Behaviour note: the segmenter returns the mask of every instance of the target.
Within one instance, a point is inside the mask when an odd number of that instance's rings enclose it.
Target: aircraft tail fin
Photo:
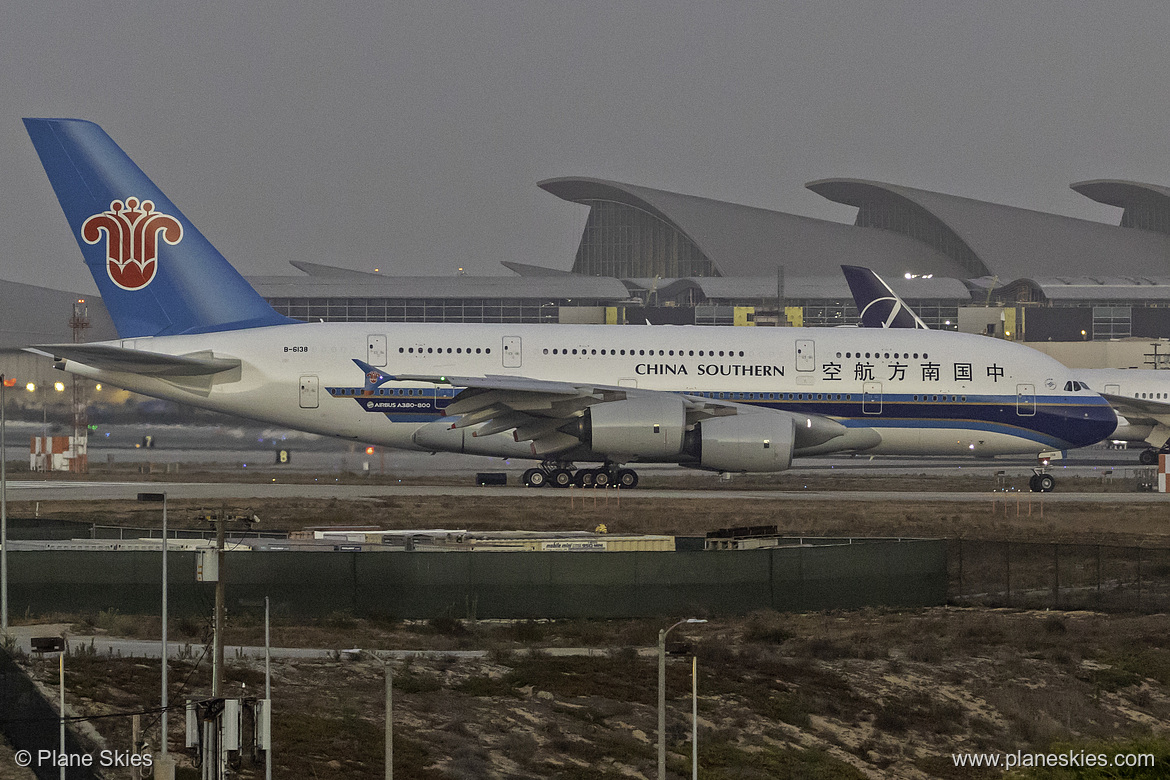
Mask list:
[[[363,389],[363,394],[368,395],[383,384],[394,379],[394,376],[359,359],[354,358],[353,361],[365,374],[365,381]]]
[[[136,337],[231,330],[296,322],[275,312],[179,210],[98,125],[84,120],[25,118],[24,123],[120,337]]]
[[[850,288],[861,317],[863,327],[929,329],[917,315],[889,286],[884,280],[869,268],[846,265],[841,265],[842,269]]]

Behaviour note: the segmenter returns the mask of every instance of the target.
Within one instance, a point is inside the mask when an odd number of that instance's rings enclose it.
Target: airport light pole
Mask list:
[[[270,640],[270,604],[269,597],[265,595],[265,716],[268,720],[265,729],[268,741],[268,746],[265,750],[265,780],[272,780],[271,720],[271,663]]]
[[[167,633],[168,611],[167,582],[168,576],[167,559],[168,549],[167,532],[167,494],[163,493],[138,493],[138,500],[145,502],[162,502],[162,566],[161,589],[161,737],[161,753],[165,761],[168,753],[168,684],[167,678],[168,664],[168,640]]]
[[[6,636],[8,632],[8,578],[7,555],[8,549],[6,499],[6,441],[5,437],[6,427],[6,398],[5,389],[10,381],[5,374],[0,374],[0,635]]]
[[[692,671],[692,780],[698,780],[698,727],[697,704],[697,656],[693,656]]]
[[[708,620],[691,618],[679,621],[667,628],[659,631],[658,641],[658,780],[666,780],[666,745],[665,722],[666,717],[665,702],[665,675],[666,637],[669,632],[680,625],[706,623]]]
[[[66,725],[64,659],[67,652],[67,643],[63,635],[54,637],[31,637],[32,650],[36,653],[59,652],[59,705],[60,709],[59,724],[59,748],[61,760],[58,762],[60,770],[60,780],[65,780],[67,763],[64,759],[66,755]]]

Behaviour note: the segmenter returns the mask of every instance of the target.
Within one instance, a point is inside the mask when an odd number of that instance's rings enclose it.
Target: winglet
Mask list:
[[[869,268],[846,265],[841,265],[842,269],[850,288],[861,317],[863,327],[929,329],[926,325],[913,311],[889,286],[884,280]]]

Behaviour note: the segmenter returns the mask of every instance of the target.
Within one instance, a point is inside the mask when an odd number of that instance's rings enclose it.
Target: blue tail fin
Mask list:
[[[229,330],[295,322],[275,312],[210,243],[98,125],[77,119],[24,119],[24,123],[120,337],[169,335]]]
[[[926,325],[900,297],[871,269],[857,266],[841,265],[842,269],[850,288],[861,317],[862,327],[928,329]]]
[[[372,392],[383,384],[396,378],[383,370],[375,367],[365,362],[355,358],[353,362],[365,372],[365,381],[363,389],[363,395],[370,395]]]

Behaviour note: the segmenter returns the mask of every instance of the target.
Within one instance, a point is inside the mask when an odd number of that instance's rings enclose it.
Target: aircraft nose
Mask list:
[[[1090,402],[1070,408],[1069,420],[1070,444],[1075,447],[1089,446],[1105,439],[1113,434],[1118,424],[1118,418],[1113,408],[1103,398],[1097,397]]]

